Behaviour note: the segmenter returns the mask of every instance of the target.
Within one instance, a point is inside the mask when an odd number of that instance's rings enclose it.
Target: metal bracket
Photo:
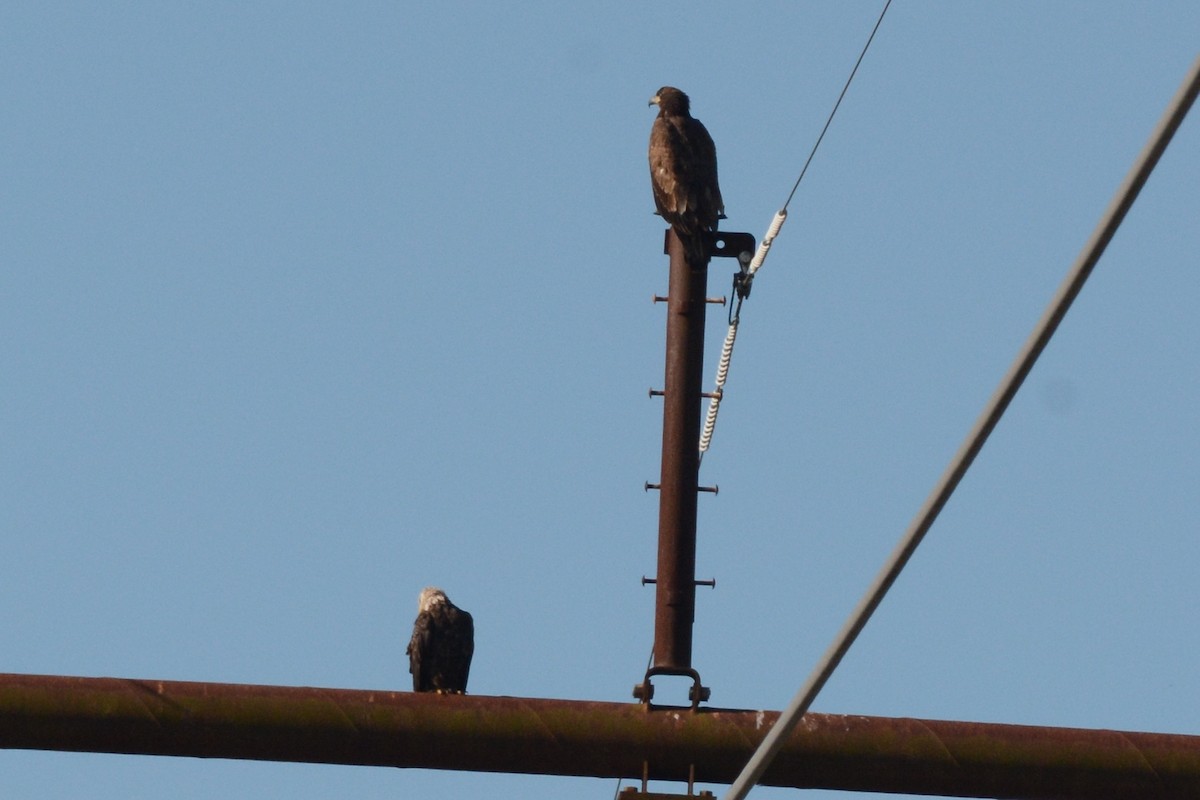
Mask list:
[[[756,246],[752,236],[748,236],[748,242],[743,243],[748,246],[744,249],[738,247],[738,252],[729,254],[738,258],[739,266],[739,271],[734,274],[732,292],[741,300],[748,298],[750,294],[752,283],[752,277],[748,271]]]
[[[635,686],[633,690],[633,696],[649,708],[654,694],[654,690],[650,678],[656,675],[684,676],[692,679],[693,685],[689,690],[688,696],[693,711],[698,710],[700,702],[708,702],[712,691],[707,687],[702,686],[699,673],[693,668],[650,667],[647,671],[643,682]]]
[[[753,235],[745,232],[734,232],[717,230],[705,233],[709,247],[710,257],[738,258],[743,270],[748,265],[756,249],[756,243]],[[669,253],[670,228],[664,231],[664,254]]]
[[[648,792],[649,774],[649,760],[643,760],[643,766],[640,791],[634,787],[628,787],[621,791],[617,797],[627,800],[687,800],[691,798],[699,798],[703,800],[715,797],[713,792],[706,790],[702,790],[698,793],[695,792],[696,773],[695,763],[688,765],[687,795],[680,795],[665,793]]]
[[[703,790],[696,794],[678,795],[674,794],[640,791],[635,787],[630,786],[623,789],[618,796],[621,800],[684,800],[687,798],[715,798],[714,792]]]
[[[743,232],[728,232],[719,230],[709,233],[709,239],[712,257],[722,257],[737,258],[742,266],[748,265],[756,248],[755,238],[752,234]]]

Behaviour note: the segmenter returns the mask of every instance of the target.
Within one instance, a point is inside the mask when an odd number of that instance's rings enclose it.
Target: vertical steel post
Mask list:
[[[699,457],[698,444],[701,421],[701,394],[708,263],[696,267],[687,263],[682,244],[672,228],[666,235],[666,250],[670,257],[670,266],[667,314],[662,457],[661,463],[659,529],[654,648],[654,667],[671,670],[690,670],[695,599],[695,564]]]

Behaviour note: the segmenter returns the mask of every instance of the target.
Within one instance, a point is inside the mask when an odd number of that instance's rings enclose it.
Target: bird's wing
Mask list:
[[[465,687],[467,683],[474,650],[474,633],[473,618],[468,612],[462,611],[463,657],[462,685]]]
[[[679,215],[684,211],[686,203],[686,193],[680,191],[677,168],[677,147],[674,141],[678,133],[668,120],[658,116],[652,127],[649,148],[649,161],[655,202],[660,214],[669,222],[675,222]]]
[[[441,667],[445,673],[442,677],[445,684],[465,692],[469,676],[469,672],[474,649],[474,629],[472,616],[467,612],[456,607],[448,608],[443,629],[443,637],[438,646],[450,657],[444,659]]]
[[[684,159],[688,166],[687,182],[691,196],[690,204],[702,226],[709,229],[715,228],[717,221],[724,211],[718,179],[716,150],[714,142],[704,125],[698,120],[691,118],[686,121],[686,130],[683,138],[689,151]]]
[[[413,633],[407,648],[410,664],[410,673],[412,674],[414,691],[426,691],[429,687],[426,673],[430,666],[428,656],[430,654],[433,636],[432,623],[430,616],[427,612],[420,612],[414,624]]]

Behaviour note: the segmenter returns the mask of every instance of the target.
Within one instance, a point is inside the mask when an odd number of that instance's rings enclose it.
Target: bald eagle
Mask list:
[[[427,586],[419,595],[418,612],[410,642],[407,648],[414,691],[459,694],[465,694],[474,647],[473,634],[473,619],[469,613],[455,606],[441,589]]]
[[[724,208],[718,181],[716,152],[713,140],[702,123],[691,116],[689,97],[677,88],[667,86],[660,89],[650,100],[650,105],[658,104],[660,111],[653,124],[649,142],[649,161],[654,198],[658,212],[672,227],[683,244],[688,263],[694,267],[704,266],[709,260],[708,235],[717,229],[719,219],[724,217]]]

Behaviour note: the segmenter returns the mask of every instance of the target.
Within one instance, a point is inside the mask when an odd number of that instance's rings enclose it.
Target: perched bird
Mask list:
[[[688,96],[677,88],[667,86],[660,89],[650,100],[650,105],[659,105],[659,113],[652,126],[649,143],[649,161],[654,198],[658,212],[672,227],[683,244],[688,263],[694,267],[704,266],[709,258],[708,235],[717,229],[719,219],[724,217],[724,208],[719,186],[715,145],[704,125],[690,115],[690,102]]]
[[[419,595],[418,612],[410,642],[407,648],[414,691],[459,694],[465,694],[474,646],[473,619],[469,613],[455,606],[441,589],[427,586]]]

